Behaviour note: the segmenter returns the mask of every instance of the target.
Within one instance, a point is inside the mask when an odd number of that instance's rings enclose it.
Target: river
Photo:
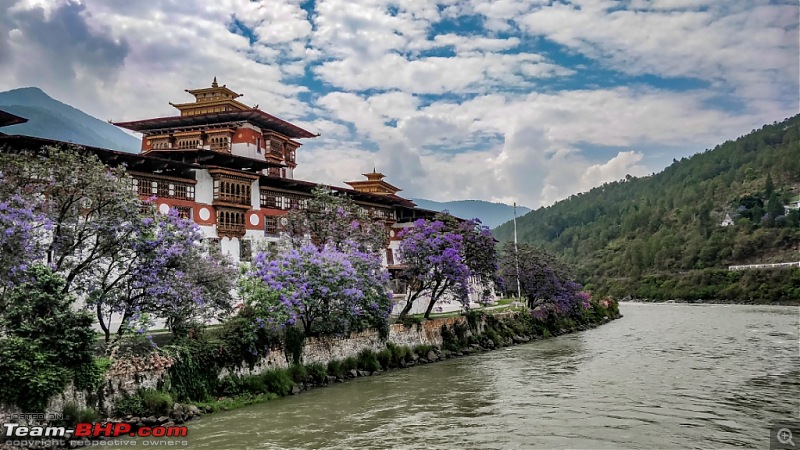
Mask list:
[[[360,448],[489,449],[536,448],[769,448],[769,424],[777,419],[800,419],[800,361],[798,357],[798,307],[783,307],[628,303],[621,306],[623,318],[593,330],[405,370],[397,370],[229,412],[217,413],[189,423],[189,448],[226,449]]]

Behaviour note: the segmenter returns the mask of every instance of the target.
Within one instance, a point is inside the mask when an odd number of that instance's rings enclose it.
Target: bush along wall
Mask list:
[[[374,332],[376,345],[359,349],[354,346],[355,337],[338,339],[327,343],[351,349],[350,356],[319,362],[303,363],[304,346],[308,345],[306,339],[295,335],[295,329],[290,336],[291,350],[272,349],[286,356],[271,355],[275,361],[284,360],[286,365],[262,370],[234,370],[260,367],[254,360],[231,364],[230,348],[225,348],[224,340],[216,340],[201,336],[163,350],[171,353],[175,361],[169,369],[167,379],[157,390],[141,390],[118,401],[114,413],[120,418],[140,424],[171,420],[179,423],[197,414],[229,409],[298,393],[307,390],[356,378],[376,375],[388,370],[406,368],[572,332],[589,329],[620,316],[617,302],[607,299],[591,302],[579,314],[561,315],[538,308],[521,312],[486,314],[480,311],[473,311],[459,317],[429,320],[420,324],[396,324],[387,339],[380,340]],[[173,405],[182,415],[178,417],[166,406],[172,402],[181,402]],[[390,340],[402,336],[403,345]]]
[[[560,315],[546,308],[493,314],[472,311],[462,316],[428,320],[420,324],[392,324],[389,335],[370,330],[357,336],[322,341],[292,336],[294,348],[288,351],[284,336],[265,336],[259,344],[271,344],[272,352],[260,360],[253,358],[249,350],[234,364],[234,355],[248,346],[222,332],[213,337],[210,333],[194,333],[192,337],[162,348],[134,363],[129,360],[118,360],[108,371],[103,389],[105,402],[99,408],[81,407],[71,402],[62,405],[66,423],[106,416],[111,420],[128,422],[133,427],[179,424],[203,414],[227,410],[299,393],[303,391],[357,378],[376,375],[388,370],[407,368],[595,327],[620,316],[616,302],[608,299],[589,303],[578,314]],[[331,346],[340,349],[345,357],[305,363],[310,347]]]

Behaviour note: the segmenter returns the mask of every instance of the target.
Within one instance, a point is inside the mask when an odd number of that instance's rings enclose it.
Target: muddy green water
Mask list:
[[[774,307],[662,304],[622,304],[623,318],[594,330],[349,382],[230,412],[214,414],[189,423],[189,448],[212,449],[379,448],[470,449],[550,448],[769,448],[768,424],[777,419],[800,419],[800,366],[798,342],[798,307]]]

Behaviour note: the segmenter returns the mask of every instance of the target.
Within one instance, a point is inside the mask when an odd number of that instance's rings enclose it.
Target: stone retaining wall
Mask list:
[[[71,384],[62,394],[52,397],[46,410],[47,414],[61,414],[66,403],[73,403],[82,408],[89,406],[95,407],[100,413],[110,417],[114,409],[115,401],[125,394],[132,394],[143,388],[157,388],[164,385],[168,380],[169,369],[174,362],[170,357],[158,354],[116,360],[106,373],[105,383],[100,397],[76,390]],[[330,360],[356,357],[361,350],[367,348],[377,351],[384,349],[387,341],[411,347],[424,344],[436,346],[442,346],[441,326],[446,325],[451,328],[455,323],[465,322],[464,316],[431,319],[418,325],[405,326],[401,324],[391,325],[388,340],[381,340],[378,332],[372,330],[354,334],[347,338],[308,338],[303,352],[303,363],[318,363],[327,364]],[[239,375],[249,375],[261,373],[270,369],[288,367],[287,359],[281,349],[276,349],[259,361],[253,368],[243,367],[234,371]],[[21,413],[20,409],[0,406],[0,417]],[[220,378],[231,373],[222,369]]]

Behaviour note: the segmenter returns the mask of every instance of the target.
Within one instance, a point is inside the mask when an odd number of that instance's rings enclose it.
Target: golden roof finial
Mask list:
[[[216,77],[213,78],[215,79],[213,79],[211,87],[213,88],[217,88],[218,87],[218,83]]]

